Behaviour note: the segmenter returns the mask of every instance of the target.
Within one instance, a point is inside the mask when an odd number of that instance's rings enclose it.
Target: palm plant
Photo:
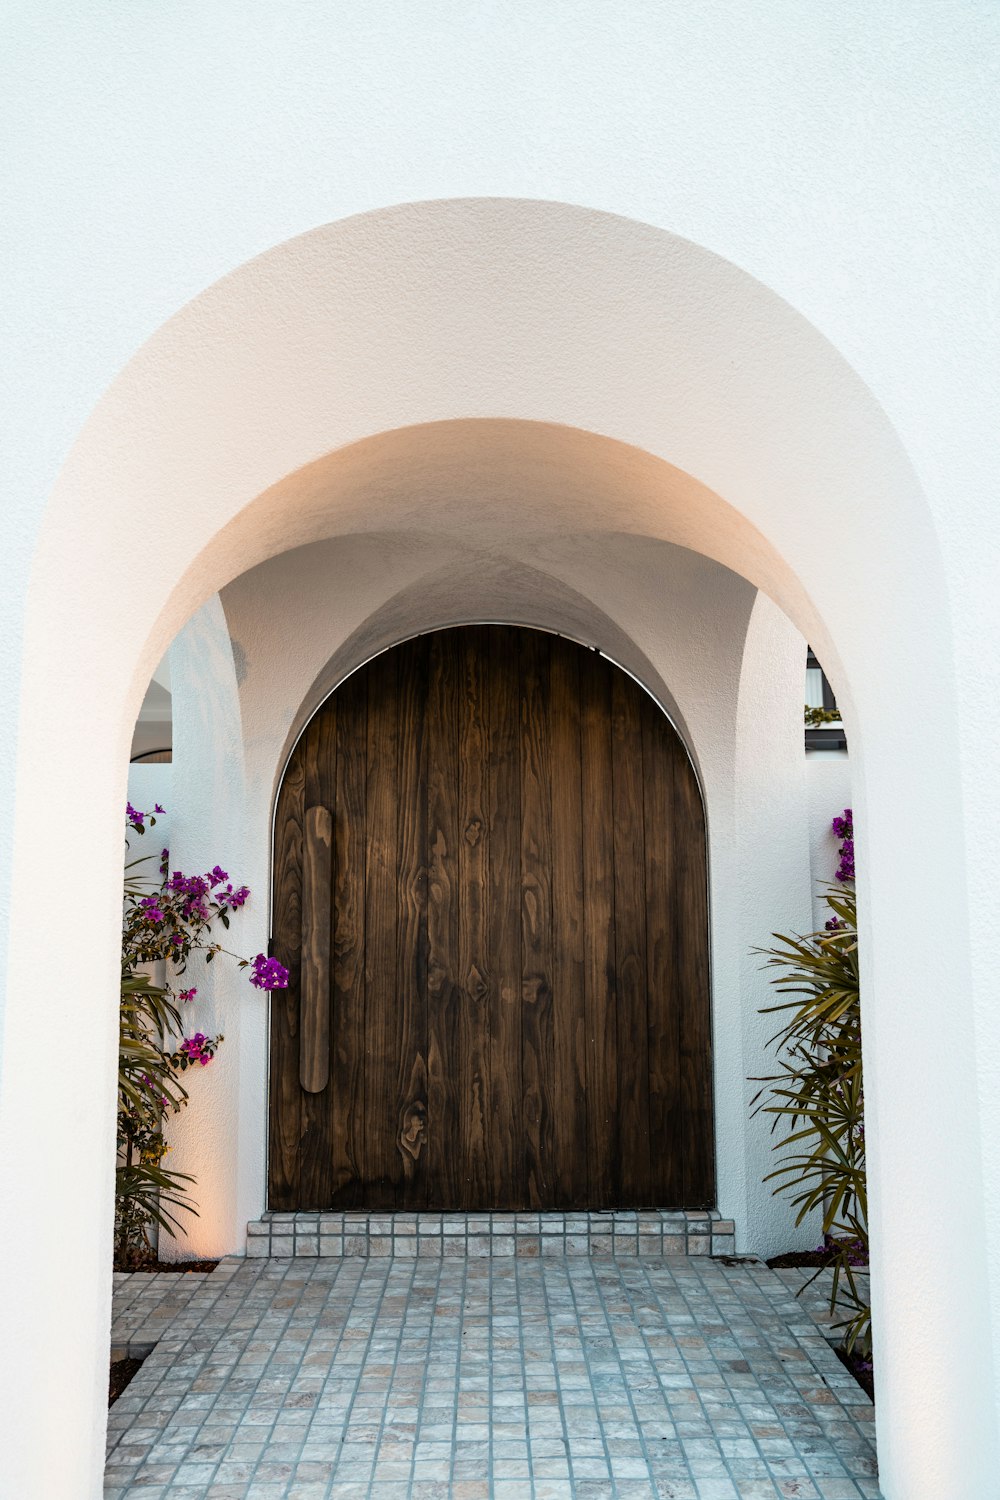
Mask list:
[[[856,895],[850,890],[831,885],[824,898],[832,914],[823,931],[804,936],[774,935],[778,946],[760,951],[776,974],[772,981],[783,1000],[761,1012],[788,1016],[769,1044],[777,1048],[778,1073],[756,1081],[764,1085],[753,1101],[755,1109],[774,1116],[773,1128],[788,1127],[774,1148],[783,1158],[765,1180],[775,1182],[775,1193],[788,1193],[797,1211],[796,1224],[821,1207],[827,1265],[832,1266],[831,1310],[846,1309],[848,1315],[840,1324],[845,1348],[867,1358],[870,1351],[870,1307],[853,1270],[862,1259],[867,1263],[868,1237]]]

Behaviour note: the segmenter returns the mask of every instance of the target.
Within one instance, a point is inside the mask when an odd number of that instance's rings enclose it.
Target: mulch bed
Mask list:
[[[163,1262],[151,1255],[120,1258],[115,1260],[114,1267],[115,1272],[142,1273],[163,1272],[181,1274],[196,1272],[211,1272],[219,1265],[219,1260],[194,1260],[171,1262]]]
[[[143,1363],[143,1359],[135,1358],[127,1358],[110,1362],[109,1399],[109,1407],[113,1405],[129,1384]]]
[[[769,1268],[776,1269],[807,1267],[820,1268],[830,1263],[832,1257],[824,1250],[814,1250],[812,1251],[795,1251],[769,1258],[766,1263]]]

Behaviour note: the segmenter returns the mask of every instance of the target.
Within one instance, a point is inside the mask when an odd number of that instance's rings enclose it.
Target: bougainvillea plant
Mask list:
[[[868,1299],[854,1269],[868,1264],[868,1236],[863,1086],[853,820],[851,808],[832,821],[832,831],[841,840],[836,880],[823,895],[831,914],[823,930],[800,938],[774,934],[778,947],[760,951],[778,972],[772,981],[784,1000],[762,1013],[791,1013],[771,1042],[777,1050],[779,1073],[758,1081],[764,1085],[753,1103],[789,1128],[774,1146],[784,1159],[765,1179],[777,1183],[773,1191],[791,1193],[799,1224],[816,1209],[822,1210],[824,1269],[832,1266],[831,1309],[847,1313],[841,1326],[845,1348],[867,1362],[870,1358],[871,1320]]]
[[[168,849],[160,851],[157,879],[141,873],[154,857],[137,858],[126,865],[123,913],[118,1087],[118,1159],[116,1177],[116,1262],[125,1267],[150,1255],[152,1226],[179,1228],[178,1212],[198,1213],[188,1194],[194,1178],[163,1166],[169,1149],[162,1134],[165,1115],[178,1112],[189,1102],[181,1077],[190,1068],[208,1066],[223,1038],[198,1031],[186,1036],[181,1010],[197,999],[198,987],[181,983],[195,954],[208,963],[221,954],[235,961],[256,988],[267,991],[287,986],[288,973],[278,961],[261,954],[250,960],[228,952],[212,933],[216,923],[228,930],[232,913],[244,907],[251,893],[245,885],[234,884],[220,866],[197,876],[170,869]],[[150,814],[126,805],[126,824],[133,834],[144,835],[164,809],[157,804]],[[161,965],[155,982],[149,969]]]

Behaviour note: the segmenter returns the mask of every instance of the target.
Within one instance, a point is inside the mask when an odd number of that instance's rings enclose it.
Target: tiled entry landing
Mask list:
[[[160,1342],[110,1413],[106,1500],[536,1500],[876,1500],[873,1409],[782,1279],[762,1265],[664,1256],[616,1260],[563,1257],[491,1259],[307,1258],[226,1262],[190,1289],[190,1303],[164,1323]]]
[[[271,1213],[248,1225],[247,1257],[258,1259],[281,1256],[337,1258],[345,1256],[406,1258],[435,1257],[536,1258],[540,1256],[589,1256],[601,1259],[684,1254],[712,1256],[733,1255],[735,1245],[734,1224],[713,1211],[649,1210],[627,1211],[533,1212],[468,1214],[452,1213],[376,1213],[365,1211],[334,1213]]]

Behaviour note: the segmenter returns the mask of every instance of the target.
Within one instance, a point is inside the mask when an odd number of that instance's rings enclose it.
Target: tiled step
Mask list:
[[[640,1210],[526,1213],[380,1213],[356,1211],[337,1213],[271,1213],[248,1225],[247,1256],[254,1258],[294,1256],[338,1258],[346,1256],[371,1257],[537,1257],[543,1255],[594,1256],[614,1259],[639,1256],[734,1254],[734,1221],[722,1219],[717,1211]]]

